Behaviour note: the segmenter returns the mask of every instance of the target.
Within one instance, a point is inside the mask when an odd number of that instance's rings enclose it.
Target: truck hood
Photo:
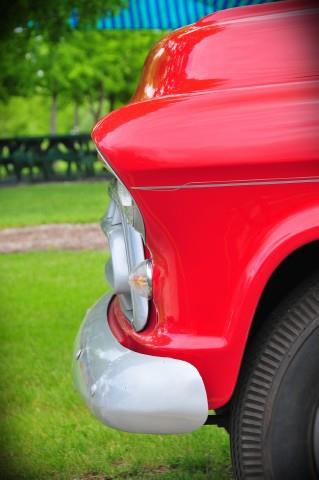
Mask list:
[[[151,52],[146,62],[140,84],[131,103],[109,114],[96,125],[92,137],[102,155],[128,188],[172,186],[264,178],[281,178],[314,174],[318,171],[318,129],[319,43],[317,39],[318,11],[316,0],[286,1],[270,4],[231,9],[211,15],[164,38]],[[301,160],[307,158],[307,165]]]
[[[138,101],[167,95],[209,90],[219,88],[230,88],[285,81],[289,81],[301,72],[299,59],[306,59],[313,48],[303,40],[303,30],[307,26],[299,20],[297,28],[287,30],[281,22],[287,17],[295,15],[300,10],[318,7],[316,0],[304,1],[294,0],[261,5],[238,7],[225,10],[206,16],[196,23],[177,30],[160,41],[151,51],[146,60],[140,83],[132,100]],[[266,36],[268,31],[272,44],[278,44],[278,51],[276,56],[269,47]],[[284,47],[290,45],[290,49]]]

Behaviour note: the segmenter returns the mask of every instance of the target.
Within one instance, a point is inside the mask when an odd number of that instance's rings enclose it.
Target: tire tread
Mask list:
[[[317,273],[295,290],[286,298],[272,314],[260,330],[253,344],[245,356],[241,372],[233,399],[231,413],[231,450],[234,473],[237,480],[260,479],[268,478],[264,469],[263,458],[263,422],[268,400],[276,375],[281,367],[285,358],[292,349],[295,343],[311,323],[318,317],[319,307],[319,274]]]

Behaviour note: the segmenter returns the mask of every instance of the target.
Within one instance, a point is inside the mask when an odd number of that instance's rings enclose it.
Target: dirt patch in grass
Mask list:
[[[88,473],[78,478],[73,479],[76,480],[116,480],[132,478],[143,478],[148,479],[163,475],[167,473],[172,472],[173,469],[166,465],[160,465],[158,466],[146,466],[142,468],[138,472],[132,473],[126,469],[123,472],[119,471],[113,474],[108,474]],[[126,463],[126,468],[128,465]]]
[[[10,253],[34,251],[59,250],[105,250],[107,246],[106,239],[98,224],[51,224],[37,226],[17,228],[9,228],[0,230],[0,253]]]

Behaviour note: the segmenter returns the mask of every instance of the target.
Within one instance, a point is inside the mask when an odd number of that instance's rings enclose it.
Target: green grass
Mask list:
[[[0,228],[53,223],[83,223],[98,222],[106,209],[108,200],[107,193],[107,181],[102,181],[98,182],[72,182],[9,187],[0,187]]]
[[[92,417],[73,388],[71,376],[71,357],[73,341],[81,320],[86,310],[105,290],[103,271],[106,254],[99,252],[44,252],[0,256],[1,347],[0,352],[1,394],[0,478],[37,480],[46,479],[91,479],[106,480],[125,479],[194,480],[213,479],[230,479],[228,435],[223,431],[214,427],[205,427],[191,434],[163,436],[137,435],[119,432],[105,427]]]

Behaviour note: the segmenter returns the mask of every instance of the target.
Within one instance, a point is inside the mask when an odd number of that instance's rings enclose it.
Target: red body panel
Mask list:
[[[196,365],[204,380],[211,409],[226,404],[233,392],[251,323],[262,292],[273,271],[289,254],[301,246],[319,238],[319,49],[315,34],[318,22],[318,11],[313,10],[315,2],[281,2],[277,4],[241,8],[219,13],[202,20],[196,25],[173,34],[154,50],[147,61],[143,78],[134,102],[104,118],[94,130],[93,137],[100,150],[135,198],[144,218],[147,244],[154,267],[153,296],[151,319],[143,333],[135,333],[121,312],[117,299],[113,301],[109,313],[109,321],[115,334],[123,344],[140,352],[184,359]],[[147,92],[155,97],[144,101]]]
[[[314,70],[313,65],[318,59],[318,43],[314,41],[317,33],[318,17],[310,13],[319,3],[315,0],[299,0],[272,4],[235,8],[207,16],[192,26],[177,30],[157,44],[148,57],[140,84],[133,100],[139,100],[171,94],[201,91],[213,88],[220,89],[245,86],[261,85],[298,80],[313,76]],[[300,12],[307,7],[306,14]]]

